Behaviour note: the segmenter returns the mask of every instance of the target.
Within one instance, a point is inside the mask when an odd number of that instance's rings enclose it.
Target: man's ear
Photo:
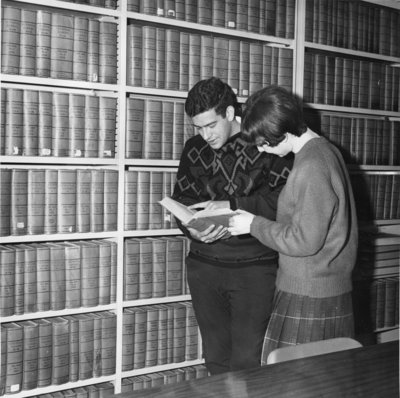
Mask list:
[[[234,120],[235,116],[235,110],[233,106],[231,105],[226,108],[226,117],[228,120],[228,121],[232,122]]]

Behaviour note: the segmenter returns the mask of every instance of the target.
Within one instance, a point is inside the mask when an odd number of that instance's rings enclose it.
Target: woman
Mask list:
[[[338,149],[305,125],[301,103],[290,93],[281,87],[269,86],[252,95],[247,101],[242,122],[242,131],[249,141],[257,146],[260,151],[283,156],[293,152],[295,156],[293,168],[279,197],[276,221],[239,210],[239,214],[231,218],[229,231],[233,235],[250,234],[269,247],[279,252],[279,264],[273,310],[264,340],[262,364],[266,363],[268,354],[275,348],[337,337],[351,337],[355,334],[351,294],[352,286],[351,277],[356,258],[358,235],[356,212],[349,176],[343,159]]]

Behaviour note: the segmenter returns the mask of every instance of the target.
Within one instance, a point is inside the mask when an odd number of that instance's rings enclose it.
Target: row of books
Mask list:
[[[185,113],[184,106],[184,100],[179,99],[173,100],[167,100],[155,97],[144,97],[130,96],[127,100],[127,117],[125,147],[125,154],[126,158],[150,159],[164,159],[179,160],[185,141],[194,135],[194,128],[191,122]]]
[[[102,7],[110,9],[115,9],[117,8],[118,0],[61,0],[63,1],[80,4],[86,4],[91,6],[95,6]]]
[[[350,175],[359,219],[364,221],[379,220],[400,219],[400,174],[384,173],[359,173]]]
[[[11,168],[7,169],[0,169],[1,197],[0,208],[0,236],[86,232],[113,231],[117,229],[118,179],[118,171],[109,169],[34,169]]]
[[[114,394],[115,389],[112,382],[104,382],[101,383],[64,390],[55,392],[42,394],[35,396],[35,398],[104,398],[109,397]]]
[[[353,115],[337,114],[321,111],[321,130],[323,135],[328,138],[341,149],[343,155],[346,163],[352,164],[375,165],[400,165],[400,154],[399,150],[400,138],[400,122],[398,121],[359,115],[360,116]]]
[[[199,80],[216,76],[227,82],[241,96],[247,96],[265,86],[272,84],[278,84],[292,90],[293,70],[293,49],[281,47],[272,47],[267,43],[213,35],[192,33],[158,26],[142,25],[136,24],[128,24],[127,51],[127,85],[176,90],[188,90]]]
[[[313,103],[383,110],[396,112],[400,111],[400,90],[399,86],[400,76],[400,70],[392,65],[378,62],[341,57],[320,53],[306,52],[304,64],[304,100]]]
[[[0,245],[0,317],[17,315],[40,311],[59,310],[70,308],[91,307],[99,305],[105,305],[115,302],[116,298],[117,247],[115,242],[108,240],[91,240],[87,241],[77,241],[46,243],[35,243]]]
[[[221,0],[128,0],[128,11],[139,12],[151,15],[156,15],[162,17],[173,18],[190,22],[234,29],[243,30],[263,34],[286,38],[294,39],[295,5],[295,0]]]
[[[109,158],[115,157],[117,99],[103,96],[11,88],[1,88],[1,136],[0,147],[1,155],[20,156],[92,157]]]
[[[74,15],[63,14],[46,10],[36,10],[29,8],[21,8],[4,5],[2,9],[2,36],[1,40],[2,50],[1,69],[2,73],[50,78],[76,80],[115,84],[117,80],[117,48],[118,24],[109,20],[102,20],[92,16]]]
[[[148,306],[124,308],[123,317],[122,354],[122,370],[125,371],[170,363],[177,363],[199,359],[199,332],[197,322],[191,302],[181,302]]]
[[[311,42],[347,48],[360,51],[364,51],[400,57],[400,49],[398,37],[398,27],[400,23],[400,12],[396,9],[360,1],[332,0],[307,0],[306,7],[305,40]]]
[[[75,381],[114,374],[116,366],[116,315],[111,312],[100,312],[98,313],[91,313],[7,323],[1,324],[1,385],[0,390],[9,393],[16,393],[23,390],[29,390],[50,385],[57,385]]]
[[[392,277],[375,279],[371,281],[357,281],[355,284],[355,311],[363,313],[360,319],[364,320],[358,325],[363,328],[375,330],[385,328],[391,328],[399,325],[399,277],[398,274]]]
[[[190,366],[180,368],[137,376],[122,379],[121,393],[135,391],[168,384],[172,384],[190,380],[197,379],[208,376],[207,368],[202,364],[198,365]]]
[[[169,212],[163,209],[159,202],[164,196],[171,196],[175,185],[176,171],[158,171],[134,169],[125,171],[124,208],[124,230],[164,229],[176,228],[176,222]]]
[[[149,238],[136,238],[126,239],[124,243],[124,300],[132,300],[156,297],[162,297],[180,295],[189,293],[186,283],[186,276],[184,262],[189,246],[189,242],[187,238],[183,236],[177,236],[173,237]]]

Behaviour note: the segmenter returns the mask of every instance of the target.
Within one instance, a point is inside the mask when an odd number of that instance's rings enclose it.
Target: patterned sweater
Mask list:
[[[349,176],[342,157],[338,150],[323,137],[309,140],[296,155],[293,168],[286,184],[279,197],[276,222],[255,216],[251,225],[251,234],[280,253],[277,280],[276,284],[278,289],[286,292],[314,297],[331,297],[351,291],[351,274],[355,264],[358,240],[358,233],[356,211]]]
[[[248,145],[242,138],[240,132],[229,139],[220,150],[213,150],[199,134],[188,140],[185,145],[182,154],[173,195],[174,199],[187,205],[209,200],[229,200],[234,211],[238,207],[275,220],[277,199],[290,171],[292,160],[278,157],[264,153],[260,153],[255,146]],[[257,264],[264,265],[268,263],[276,265],[277,259],[277,253],[264,245],[249,234],[236,237],[232,237],[207,244],[191,238],[190,233],[178,222],[178,224],[184,233],[192,239],[190,247],[190,255],[199,256],[207,263],[230,266],[241,266]]]

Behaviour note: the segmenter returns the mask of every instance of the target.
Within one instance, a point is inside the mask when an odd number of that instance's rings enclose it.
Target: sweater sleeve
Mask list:
[[[290,199],[291,209],[286,209],[289,215],[284,215],[280,222],[275,222],[258,216],[252,221],[250,233],[264,244],[281,253],[290,256],[309,256],[318,252],[324,244],[327,236],[331,220],[334,216],[338,200],[333,187],[324,167],[314,164],[307,164],[293,180],[293,188],[290,194],[294,196]]]

